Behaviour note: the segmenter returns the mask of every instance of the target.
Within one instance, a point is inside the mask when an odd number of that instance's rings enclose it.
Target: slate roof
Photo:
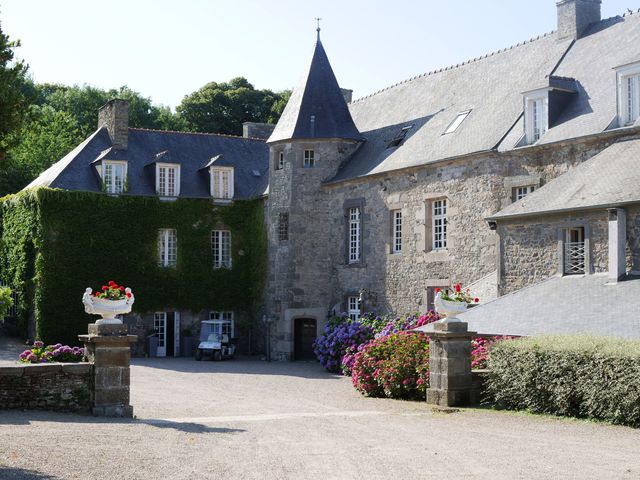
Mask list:
[[[155,196],[155,161],[180,164],[180,197],[210,198],[208,166],[217,155],[214,165],[234,166],[234,199],[244,199],[262,196],[267,189],[269,149],[263,140],[212,134],[173,132],[129,128],[128,147],[126,151],[113,149],[106,128],[100,128],[65,157],[45,171],[25,188],[41,186],[74,190],[100,192],[102,184],[93,163],[103,159],[128,160],[127,194]]]
[[[640,202],[640,137],[615,143],[593,157],[553,180],[547,184],[492,216],[487,220],[496,220],[574,210],[611,207]]]
[[[606,274],[555,277],[504,296],[473,308],[458,317],[469,324],[469,330],[485,334],[492,334],[526,336],[545,334],[577,334],[581,333],[629,338],[640,338],[640,314],[635,300],[640,298],[640,278],[634,278],[611,284]]]
[[[554,32],[513,47],[458,65],[419,76],[353,102],[349,106],[356,125],[366,140],[331,181],[341,181],[435,162],[490,150],[504,151],[515,149],[524,135],[523,114],[523,93],[559,83],[574,86],[578,92],[537,144],[543,144],[601,132],[609,127],[616,114],[616,83],[614,67],[640,60],[640,13],[600,21],[589,28],[586,35],[573,43],[570,39],[558,41]],[[400,147],[386,148],[389,142],[403,126],[415,124]],[[454,133],[442,134],[459,113],[468,110],[472,111]]]
[[[319,37],[315,45],[312,57],[298,85],[293,92],[273,132],[268,140],[269,143],[284,140],[297,139],[335,138],[361,140],[362,136],[355,125]]]

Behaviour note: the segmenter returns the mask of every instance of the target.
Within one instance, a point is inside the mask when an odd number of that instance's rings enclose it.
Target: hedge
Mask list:
[[[577,336],[548,336],[527,338],[496,343],[490,350],[489,363],[490,372],[487,381],[487,399],[500,408],[528,410],[532,412],[604,420],[612,423],[640,427],[640,342],[601,337]]]
[[[262,301],[266,267],[266,232],[264,224],[262,199],[238,201],[221,207],[205,199],[178,199],[174,201],[161,201],[157,197],[111,196],[99,193],[77,192],[40,188],[4,198],[0,201],[2,212],[2,231],[0,277],[19,292],[18,314],[21,330],[26,335],[27,322],[35,323],[37,338],[49,343],[77,343],[77,334],[86,332],[86,324],[96,319],[84,313],[81,297],[86,287],[98,288],[110,279],[131,287],[136,295],[135,312],[144,313],[156,310],[181,309],[196,311],[209,308],[253,312]],[[212,268],[211,229],[228,228],[232,233],[232,270]],[[157,237],[159,228],[174,228],[177,232],[177,267],[169,268],[158,266]]]

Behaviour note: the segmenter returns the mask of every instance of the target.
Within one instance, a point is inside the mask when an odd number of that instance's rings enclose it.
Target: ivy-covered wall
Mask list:
[[[26,336],[28,324],[35,325],[35,335],[46,342],[77,343],[77,335],[86,331],[86,324],[97,319],[84,313],[81,297],[86,287],[99,288],[110,279],[132,288],[136,296],[134,312],[141,313],[170,309],[195,311],[208,308],[238,311],[255,320],[255,312],[261,303],[266,272],[266,234],[264,226],[262,200],[235,201],[232,205],[215,205],[204,199],[180,199],[171,202],[152,197],[112,197],[102,194],[41,188],[2,198],[2,241],[1,278],[19,291],[18,315],[21,332]],[[232,238],[232,269],[213,269],[211,230],[229,228]],[[158,232],[159,228],[172,228],[177,230],[177,267],[158,266]]]

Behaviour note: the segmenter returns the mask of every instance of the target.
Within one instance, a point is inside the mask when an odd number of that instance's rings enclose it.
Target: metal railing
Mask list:
[[[564,274],[585,274],[585,242],[565,242],[564,251]]]

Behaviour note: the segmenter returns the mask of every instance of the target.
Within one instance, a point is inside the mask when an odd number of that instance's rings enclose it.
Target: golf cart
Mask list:
[[[194,358],[199,361],[206,355],[210,356],[212,360],[219,361],[226,358],[233,358],[235,351],[235,347],[230,340],[229,330],[227,327],[227,321],[221,320],[206,320],[201,322],[200,337],[200,341]]]

